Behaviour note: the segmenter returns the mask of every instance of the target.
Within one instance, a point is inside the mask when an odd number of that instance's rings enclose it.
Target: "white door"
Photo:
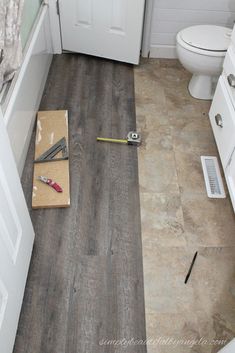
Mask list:
[[[34,238],[34,233],[18,174],[11,149],[10,144],[2,116],[0,110],[0,353],[12,353],[17,329],[18,321],[22,303]]]
[[[135,64],[139,63],[140,50],[141,44],[144,12],[145,0],[59,0],[62,41],[62,46],[64,50],[87,54]]]

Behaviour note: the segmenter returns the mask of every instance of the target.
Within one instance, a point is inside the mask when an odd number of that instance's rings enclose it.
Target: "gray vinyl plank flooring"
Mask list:
[[[135,147],[96,142],[96,136],[124,137],[127,132],[136,129],[133,68],[129,65],[81,55],[63,54],[54,58],[41,104],[40,110],[68,109],[69,113],[71,192],[71,208],[65,209],[33,210],[31,214],[36,234],[35,243],[18,330],[14,353],[84,353],[115,352],[146,353],[145,345],[116,346],[99,344],[101,340],[131,339],[142,340],[146,339],[145,326],[144,297],[140,216],[137,151]],[[22,181],[29,208],[31,203],[32,169],[35,136],[33,134]]]

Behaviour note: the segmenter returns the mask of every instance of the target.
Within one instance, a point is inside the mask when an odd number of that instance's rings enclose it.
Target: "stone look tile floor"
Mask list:
[[[138,128],[142,133],[144,143],[139,149],[139,169],[141,204],[143,250],[146,312],[147,337],[158,341],[148,345],[148,353],[215,353],[221,349],[221,345],[211,344],[216,339],[231,340],[235,335],[235,219],[229,198],[213,200],[208,199],[206,194],[200,160],[201,155],[218,155],[208,116],[211,102],[195,100],[188,93],[187,86],[190,76],[176,60],[143,59],[140,66],[135,68],[135,81],[137,120]],[[202,338],[208,340],[208,344],[175,344],[170,345],[169,339],[196,340]],[[186,286],[184,280],[195,252],[199,252],[192,274]]]

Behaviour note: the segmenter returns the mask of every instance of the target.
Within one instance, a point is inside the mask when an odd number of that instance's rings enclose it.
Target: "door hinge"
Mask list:
[[[60,9],[59,0],[57,0],[56,3],[56,7],[58,16],[60,16]]]

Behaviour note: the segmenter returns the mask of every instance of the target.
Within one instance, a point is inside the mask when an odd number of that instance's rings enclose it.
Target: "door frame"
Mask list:
[[[154,5],[154,0],[145,0],[145,10],[143,28],[143,35],[142,39],[141,56],[143,57],[148,57],[150,56],[151,40],[152,24]]]
[[[56,54],[62,54],[62,43],[61,28],[60,23],[59,4],[59,0],[45,0],[49,6],[49,10],[50,24],[52,40],[53,49],[53,53]]]
[[[53,45],[53,50],[54,54],[62,54],[62,41],[60,21],[59,8],[59,0],[45,0],[49,5],[49,10],[51,30]],[[152,21],[153,16],[154,0],[145,0],[145,11],[144,18],[142,35],[141,54],[144,57],[148,57],[150,52],[150,45]]]

